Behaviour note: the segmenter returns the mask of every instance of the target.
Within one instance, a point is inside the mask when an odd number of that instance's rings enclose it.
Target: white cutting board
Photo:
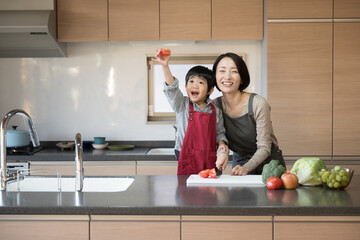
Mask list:
[[[187,180],[187,186],[252,186],[250,187],[258,186],[262,187],[266,185],[262,182],[262,176],[260,175],[250,175],[242,176],[222,175],[216,179],[214,178],[202,178],[198,175],[191,175]]]

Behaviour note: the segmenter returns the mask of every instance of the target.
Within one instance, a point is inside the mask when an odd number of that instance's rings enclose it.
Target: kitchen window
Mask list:
[[[153,55],[147,57],[148,76],[147,107],[147,123],[152,123],[175,124],[175,114],[167,100],[163,91],[163,87],[165,80],[163,73],[162,66],[157,63],[152,61]],[[185,76],[189,69],[197,65],[201,65],[212,69],[213,63],[220,54],[206,54],[201,55],[172,55],[169,61],[169,66],[172,73],[179,81],[180,89],[183,93],[186,97],[185,84]],[[214,99],[222,94],[215,88],[214,91],[209,98]],[[238,54],[244,59],[245,54]]]

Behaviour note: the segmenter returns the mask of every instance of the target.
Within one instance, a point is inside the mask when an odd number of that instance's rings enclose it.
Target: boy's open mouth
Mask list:
[[[191,95],[194,97],[197,97],[199,94],[199,92],[193,91],[191,91]]]

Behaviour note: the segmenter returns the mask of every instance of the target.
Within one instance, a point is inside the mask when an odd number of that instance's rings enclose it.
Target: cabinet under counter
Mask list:
[[[134,176],[136,173],[136,161],[83,161],[84,168],[84,172],[85,176]],[[35,176],[42,175],[44,176],[61,174],[63,176],[75,176],[75,161],[30,161],[30,174]]]

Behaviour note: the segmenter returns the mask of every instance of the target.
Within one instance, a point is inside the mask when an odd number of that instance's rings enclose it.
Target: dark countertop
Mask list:
[[[83,160],[86,161],[143,161],[150,160],[148,161],[161,160],[176,160],[175,155],[145,155],[151,148],[173,148],[174,144],[174,141],[130,141],[122,142],[118,141],[116,142],[111,142],[112,145],[117,144],[130,144],[135,146],[135,148],[131,150],[121,151],[113,151],[108,149],[104,150],[97,150],[93,149],[91,145],[84,148],[83,153]],[[13,162],[20,161],[18,162],[31,161],[74,161],[75,153],[73,149],[62,150],[56,147],[56,142],[42,142],[41,145],[44,149],[35,153],[31,155],[7,155],[7,162]]]
[[[339,191],[329,190],[322,187],[299,187],[294,190],[269,190],[265,187],[216,187],[212,186],[186,187],[187,176],[160,175],[158,176],[136,176],[134,182],[126,191],[114,193],[76,193],[70,192],[58,193],[54,192],[50,193],[40,192],[35,193],[25,192],[10,192],[2,191],[0,201],[0,214],[42,214],[103,215],[245,215],[272,216],[276,215],[331,216],[349,215],[360,216],[360,176],[354,176],[351,183],[345,191]]]
[[[146,155],[146,152],[151,148],[143,147],[137,147],[132,150],[121,151],[101,150],[83,150],[83,161],[97,161],[99,160],[104,161],[118,161],[141,160],[145,160],[158,159],[161,155]],[[55,148],[47,148],[32,155],[8,155],[7,157],[8,161],[74,161],[75,154],[75,150],[62,150]],[[169,157],[166,155],[162,155],[163,156],[167,156],[167,160]],[[175,161],[175,155],[174,158]]]

